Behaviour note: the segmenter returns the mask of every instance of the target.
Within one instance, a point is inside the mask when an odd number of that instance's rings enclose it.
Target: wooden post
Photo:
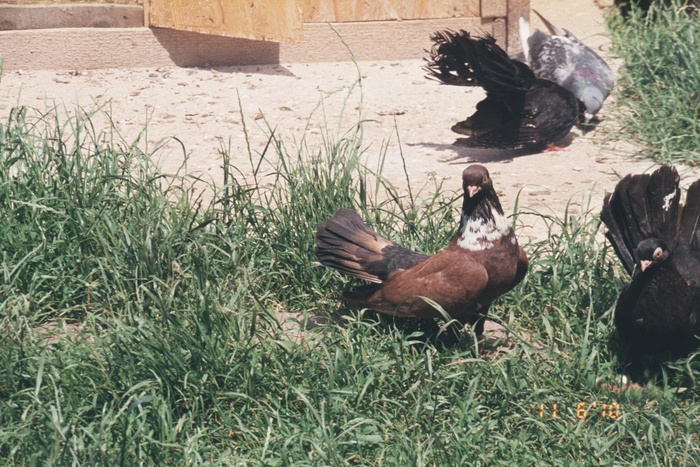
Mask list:
[[[149,17],[150,7],[150,0],[143,0],[144,16],[144,26],[146,27],[150,27]]]

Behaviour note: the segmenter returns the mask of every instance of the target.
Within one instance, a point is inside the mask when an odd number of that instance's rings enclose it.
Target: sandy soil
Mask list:
[[[599,129],[583,135],[575,129],[566,150],[514,157],[507,154],[471,151],[453,145],[456,135],[449,130],[452,124],[472,113],[474,105],[484,96],[481,90],[442,86],[423,77],[422,60],[324,63],[206,69],[124,69],[60,71],[19,71],[4,73],[0,87],[0,113],[6,114],[13,105],[23,104],[43,111],[54,106],[72,113],[78,106],[89,110],[100,104],[110,111],[115,125],[127,142],[134,139],[148,121],[147,141],[152,146],[162,139],[174,136],[185,144],[189,158],[186,170],[219,180],[221,160],[218,152],[222,143],[229,148],[240,171],[249,172],[247,144],[256,152],[263,151],[271,126],[290,149],[298,145],[303,136],[308,147],[320,146],[324,132],[340,136],[362,117],[367,120],[364,133],[368,163],[373,167],[386,147],[384,174],[398,186],[406,186],[401,153],[405,157],[410,183],[418,189],[433,177],[443,181],[444,189],[459,190],[462,169],[471,161],[484,163],[489,169],[506,211],[511,211],[519,191],[521,207],[562,214],[568,203],[574,212],[592,195],[592,208],[599,209],[604,192],[612,189],[620,174],[648,170],[653,163],[633,158],[634,148],[613,140],[615,124],[603,108]],[[604,11],[592,0],[533,0],[531,5],[557,25],[565,27],[609,58],[611,64],[618,65],[608,54],[609,41],[602,35]],[[183,162],[183,152],[173,141],[159,154],[164,170],[174,172]],[[541,239],[547,232],[532,218],[521,235]],[[110,124],[97,116],[97,126],[107,129]],[[244,138],[243,122],[248,129],[249,141]],[[541,26],[534,18],[533,26]]]

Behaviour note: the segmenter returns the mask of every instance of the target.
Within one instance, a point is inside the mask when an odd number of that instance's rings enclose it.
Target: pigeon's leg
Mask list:
[[[481,316],[480,316],[476,322],[473,327],[475,333],[477,337],[481,337],[483,335],[485,322],[485,317]]]
[[[639,384],[635,382],[631,382],[629,378],[625,375],[623,373],[620,377],[619,384],[602,383],[600,386],[610,391],[615,393],[620,394],[625,391],[631,390],[640,391],[644,388]]]
[[[465,320],[460,320],[463,325],[469,324],[472,328],[478,339],[483,335],[486,316],[488,313],[488,306],[477,313],[471,314],[467,316]]]
[[[554,144],[550,144],[541,152],[549,152],[562,151],[566,149],[566,147],[562,146],[558,146]]]

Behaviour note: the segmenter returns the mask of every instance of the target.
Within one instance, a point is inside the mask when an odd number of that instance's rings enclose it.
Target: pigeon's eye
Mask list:
[[[486,185],[487,184],[489,179],[487,178],[489,177],[485,176],[484,177],[482,181],[482,185]]]
[[[658,247],[654,250],[653,254],[653,258],[654,260],[658,260],[662,257],[663,253],[663,252],[662,248]]]

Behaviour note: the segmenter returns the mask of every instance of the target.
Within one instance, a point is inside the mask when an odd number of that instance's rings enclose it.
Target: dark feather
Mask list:
[[[688,243],[693,250],[700,250],[700,180],[697,180],[688,187],[684,208],[683,206],[680,230],[680,234]]]
[[[647,196],[649,200],[650,208],[649,216],[652,227],[652,235],[666,243],[667,245],[672,246],[678,233],[679,217],[679,206],[681,193],[679,186],[680,178],[675,168],[670,166],[664,165],[652,173],[647,190]]]
[[[624,218],[622,213],[619,212],[618,198],[613,193],[606,196],[604,200],[604,204],[601,213],[601,219],[607,228],[605,235],[613,247],[616,254],[629,274],[632,275],[637,261],[634,253],[634,249],[629,247],[628,233],[623,222],[618,222]]]
[[[648,174],[635,175],[633,186],[640,187],[630,189],[632,178],[631,174],[623,178],[616,185],[614,192],[605,197],[603,208],[601,212],[601,218],[608,229],[606,235],[628,273],[632,275],[639,258],[635,249],[638,243],[647,237],[650,229],[640,226],[640,219],[644,218],[645,208],[640,212],[638,206],[635,210],[633,199],[634,195],[630,191],[639,191],[642,197],[645,190],[641,187],[648,183]],[[646,222],[642,219],[642,225]]]

